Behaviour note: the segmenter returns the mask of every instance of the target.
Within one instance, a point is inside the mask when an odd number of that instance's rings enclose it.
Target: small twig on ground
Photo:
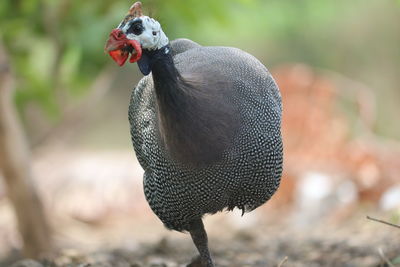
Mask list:
[[[385,221],[370,217],[371,216],[366,216],[367,219],[378,222],[388,225],[393,227],[400,228],[400,225],[395,224],[391,223]]]
[[[276,266],[278,267],[282,267],[284,263],[288,260],[288,256],[285,256],[281,262]]]
[[[390,261],[384,254],[382,248],[378,248],[378,252],[381,258],[384,262],[385,264],[386,262],[387,266],[391,267],[395,267],[396,266],[392,263]]]

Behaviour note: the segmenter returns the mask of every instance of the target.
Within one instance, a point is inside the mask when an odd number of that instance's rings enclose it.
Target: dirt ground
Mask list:
[[[218,219],[211,223],[210,240],[210,246],[216,265],[222,267],[302,266],[400,266],[400,230],[392,227],[359,218],[340,225],[334,226],[330,225],[297,229],[283,225],[265,226],[249,229],[232,230]],[[123,267],[172,267],[185,266],[197,255],[189,235],[166,231],[155,241],[143,241],[133,244],[121,244],[115,247],[100,248],[90,251],[83,247],[64,249],[40,261],[25,260],[14,263],[12,267],[72,266]],[[13,258],[8,258],[9,262],[3,262],[0,266],[9,266]],[[220,230],[215,226],[221,223]]]

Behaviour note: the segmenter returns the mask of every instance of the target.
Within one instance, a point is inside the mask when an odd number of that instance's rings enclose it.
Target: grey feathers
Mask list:
[[[171,51],[176,68],[184,80],[188,82],[187,90],[195,90],[192,104],[183,108],[182,121],[180,125],[185,128],[176,130],[178,134],[170,137],[170,143],[166,142],[169,130],[162,127],[174,127],[174,120],[169,121],[170,126],[163,126],[160,105],[153,81],[152,75],[144,77],[133,91],[130,102],[129,115],[132,139],[137,157],[144,170],[144,188],[146,197],[152,209],[168,228],[180,231],[187,230],[189,224],[193,219],[201,218],[204,214],[237,207],[245,211],[253,210],[268,200],[279,186],[282,169],[281,113],[282,109],[279,90],[267,69],[254,57],[238,49],[223,47],[202,47],[192,41],[184,39],[171,42]],[[198,160],[205,164],[194,165],[189,163]],[[188,163],[183,159],[193,157]],[[174,151],[180,155],[174,155],[169,151]],[[196,117],[200,121],[192,121]],[[187,112],[193,113],[188,117]],[[191,155],[198,153],[197,157]]]
[[[181,53],[193,48],[200,47],[200,45],[188,39],[183,38],[179,38],[181,39],[178,39],[171,41],[170,45],[171,47],[171,53],[173,57]]]

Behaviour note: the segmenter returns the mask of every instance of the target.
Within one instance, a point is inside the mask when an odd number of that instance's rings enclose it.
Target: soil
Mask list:
[[[217,267],[254,267],[277,266],[377,266],[400,266],[400,233],[398,229],[383,225],[366,222],[362,225],[353,224],[349,227],[343,226],[334,228],[328,227],[323,227],[303,229],[290,229],[279,226],[268,229],[262,228],[255,230],[240,230],[230,235],[222,234],[221,238],[214,234],[210,238],[210,247]],[[189,236],[176,237],[183,234],[175,233],[154,242],[143,242],[133,248],[122,247],[116,248],[101,249],[91,252],[75,249],[65,249],[52,256],[40,261],[25,260],[15,263],[12,267],[74,266],[87,267],[91,266],[102,267],[177,267],[186,266],[197,254]]]

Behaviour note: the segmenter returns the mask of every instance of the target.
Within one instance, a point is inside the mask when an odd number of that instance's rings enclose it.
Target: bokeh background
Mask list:
[[[234,46],[253,54],[272,72],[281,90],[284,105],[283,130],[285,149],[284,173],[280,190],[269,203],[242,218],[239,213],[208,216],[205,221],[211,240],[211,249],[216,251],[216,261],[222,266],[274,266],[282,263],[291,266],[354,266],[388,266],[400,264],[400,230],[365,218],[369,215],[398,225],[400,219],[400,0],[222,0],[218,1],[206,0],[142,0],[145,13],[157,19],[170,39],[185,37],[204,45]],[[23,257],[46,259],[59,266],[89,262],[107,262],[113,266],[126,266],[109,263],[122,257],[128,263],[134,261],[145,266],[176,266],[187,262],[194,253],[189,236],[165,230],[145,201],[142,188],[142,171],[135,158],[130,139],[127,114],[130,92],[142,76],[135,63],[119,69],[102,50],[111,29],[118,25],[132,3],[126,1],[26,0],[1,0],[0,8],[0,145],[0,206],[0,265],[6,266]],[[42,204],[34,204],[22,194],[37,195]],[[40,253],[30,246],[52,252]]]

